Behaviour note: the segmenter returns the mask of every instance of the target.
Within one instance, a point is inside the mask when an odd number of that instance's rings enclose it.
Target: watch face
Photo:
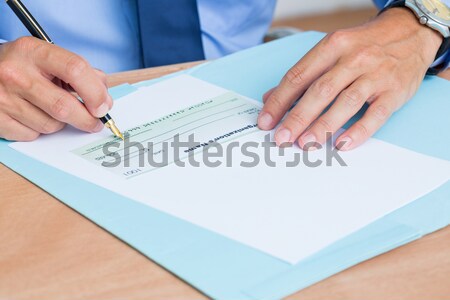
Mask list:
[[[450,9],[449,0],[416,0],[416,3],[420,9],[430,17],[436,21],[443,23],[448,26],[450,26]]]

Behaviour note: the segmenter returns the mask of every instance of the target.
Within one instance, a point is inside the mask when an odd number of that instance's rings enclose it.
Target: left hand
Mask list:
[[[415,16],[407,8],[394,8],[385,12],[373,20],[361,26],[335,32],[327,36],[295,65],[284,77],[278,86],[266,93],[263,100],[265,104],[258,118],[258,126],[264,130],[271,130],[278,124],[295,101],[301,97],[300,101],[288,114],[275,133],[275,139],[278,145],[298,141],[299,147],[315,149],[309,146],[326,143],[327,133],[335,133],[368,102],[369,107],[364,116],[341,135],[336,142],[341,150],[350,150],[362,144],[380,128],[392,114],[408,101],[418,89],[442,42],[442,36],[433,30],[420,24]],[[335,100],[327,111],[322,112]]]

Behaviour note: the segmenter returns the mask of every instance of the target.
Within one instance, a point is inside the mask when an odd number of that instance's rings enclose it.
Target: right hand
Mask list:
[[[106,75],[102,72],[92,68],[84,59],[75,54],[56,46],[32,37],[25,37],[12,42],[0,45],[0,138],[15,141],[30,141],[35,139],[41,134],[48,134],[56,132],[62,129],[66,123],[86,132],[97,132],[103,129],[103,124],[97,119],[106,115],[111,108],[113,103],[107,90]],[[83,99],[84,105],[69,91],[60,86],[64,85],[70,87]],[[63,85],[58,85],[57,82],[63,82]]]

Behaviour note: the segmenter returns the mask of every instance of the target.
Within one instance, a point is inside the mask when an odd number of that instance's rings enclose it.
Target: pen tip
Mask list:
[[[124,136],[120,130],[117,127],[112,119],[105,124],[105,126],[106,126],[110,129],[115,136],[123,140],[124,140]]]
[[[113,131],[114,135],[119,138],[123,140],[124,142],[124,136],[118,128],[116,127]]]

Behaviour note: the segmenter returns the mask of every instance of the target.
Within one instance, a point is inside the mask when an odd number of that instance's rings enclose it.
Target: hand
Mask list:
[[[107,91],[105,74],[92,68],[84,59],[59,47],[31,37],[26,37],[0,46],[0,137],[8,140],[29,141],[36,139],[40,134],[49,134],[61,130],[66,122],[81,130],[89,132],[98,132],[104,127],[97,118],[105,116],[112,106],[112,100]],[[62,88],[64,85],[72,88],[83,99],[84,105],[66,89]],[[62,86],[57,83],[64,82]]]
[[[311,145],[323,144],[327,138],[327,132],[335,133],[368,102],[369,107],[362,118],[355,123],[337,139],[336,144],[340,150],[350,150],[362,144],[386,122],[390,116],[410,99],[418,89],[442,42],[442,36],[433,30],[420,24],[414,15],[407,8],[394,8],[385,12],[372,21],[359,27],[338,31],[327,36],[295,65],[284,77],[278,86],[266,93],[263,100],[265,104],[258,118],[258,126],[264,130],[271,130],[278,124],[295,101],[301,97],[300,101],[292,108],[275,133],[275,139],[278,145],[298,141],[299,146],[307,150],[315,149]],[[332,103],[330,109],[324,111]]]

